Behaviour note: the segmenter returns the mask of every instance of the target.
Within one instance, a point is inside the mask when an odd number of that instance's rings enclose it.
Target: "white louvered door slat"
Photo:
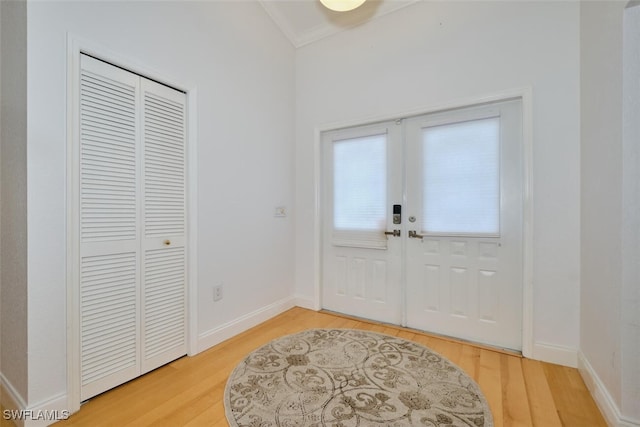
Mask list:
[[[142,350],[142,371],[146,372],[186,354],[186,264],[185,241],[186,224],[185,195],[185,143],[186,139],[185,124],[185,94],[145,79],[142,84],[143,116],[142,120],[143,158],[143,235],[142,334],[144,344]]]
[[[144,355],[147,360],[154,358],[168,350],[178,347],[183,355],[182,347],[185,343],[184,336],[184,247],[175,247],[175,248],[150,250],[145,252],[145,336]]]
[[[139,94],[139,77],[83,55],[81,62],[80,95],[80,281],[81,399],[86,399],[137,376],[139,371],[139,252],[140,243],[137,206],[138,192],[137,164],[138,116],[136,105]]]
[[[79,118],[80,133],[79,150],[79,207],[80,267],[79,271],[81,400],[87,399],[186,354],[186,281],[185,134],[185,94],[90,57],[81,55]]]

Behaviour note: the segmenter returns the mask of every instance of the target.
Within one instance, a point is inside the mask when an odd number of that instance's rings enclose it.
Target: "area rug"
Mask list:
[[[456,365],[424,346],[404,339],[362,330],[342,329],[313,329],[277,339],[251,353],[237,366],[228,379],[224,402],[228,422],[233,427],[390,427],[417,426],[444,427],[461,426],[493,426],[491,412],[477,384]]]

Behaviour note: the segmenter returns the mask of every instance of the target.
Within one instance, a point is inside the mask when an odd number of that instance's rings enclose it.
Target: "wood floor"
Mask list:
[[[597,427],[606,424],[576,369],[535,361],[463,343],[437,338],[401,328],[366,322],[326,313],[294,308],[238,336],[193,357],[185,357],[86,402],[78,413],[54,425],[58,427],[69,426],[228,426],[224,413],[223,395],[227,377],[234,368],[248,353],[275,338],[310,328],[358,328],[394,335],[421,343],[440,353],[465,370],[480,386],[492,410],[496,426],[529,426],[552,427],[556,426]]]

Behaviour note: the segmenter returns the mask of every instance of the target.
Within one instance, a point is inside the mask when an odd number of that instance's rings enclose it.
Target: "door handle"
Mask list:
[[[426,236],[418,234],[415,230],[409,230],[408,235],[409,238],[417,238],[421,239],[425,237]]]
[[[396,237],[400,237],[401,236],[401,232],[399,229],[395,229],[392,231],[385,231],[384,234],[388,236],[392,235],[392,236]]]

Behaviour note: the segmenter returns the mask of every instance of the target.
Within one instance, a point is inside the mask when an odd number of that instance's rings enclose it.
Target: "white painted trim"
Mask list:
[[[534,164],[533,141],[533,95],[531,87],[521,89],[523,129],[523,168],[523,255],[523,290],[523,302],[522,307],[523,311],[522,326],[522,356],[532,358],[534,341],[533,332],[534,319],[533,314],[533,305],[534,297],[533,293],[534,269],[533,243],[534,239],[534,191]]]
[[[618,406],[604,384],[595,371],[582,351],[578,351],[578,368],[581,375],[594,400],[601,411],[605,419],[610,426],[621,427],[640,427],[640,420],[635,420],[622,415]]]
[[[39,419],[25,419],[24,423],[24,427],[45,427],[58,420],[62,420],[66,419],[70,416],[70,412],[66,407],[68,398],[66,394],[61,394],[49,399],[37,403],[28,407],[27,410],[31,413],[33,417],[42,417]],[[55,418],[52,421],[51,417]]]
[[[314,131],[314,236],[314,302],[313,307],[317,310],[321,309],[321,255],[322,251],[320,199],[321,179],[321,132],[343,128],[370,124],[433,113],[441,111],[514,99],[522,99],[524,157],[523,232],[523,285],[522,352],[525,357],[536,359],[535,354],[533,332],[533,267],[534,263],[533,254],[534,207],[533,192],[534,170],[533,157],[533,91],[531,87],[524,87],[497,92],[486,96],[466,98],[455,100],[448,103],[419,107],[396,114],[367,117],[317,125]],[[574,358],[573,366],[577,365]]]
[[[260,324],[296,306],[296,298],[292,297],[287,297],[271,304],[235,319],[220,326],[200,334],[198,338],[198,352],[206,350],[251,328]]]
[[[198,139],[197,128],[197,87],[194,83],[170,77],[167,73],[150,68],[137,59],[121,55],[104,46],[69,33],[67,37],[67,127],[66,131],[67,147],[66,221],[67,249],[66,271],[67,293],[67,383],[66,407],[72,413],[80,410],[81,394],[80,363],[79,298],[77,290],[79,265],[79,226],[78,209],[73,209],[79,205],[79,192],[77,168],[72,166],[79,164],[79,155],[75,145],[79,139],[77,114],[80,60],[81,52],[97,57],[135,73],[185,92],[187,100],[187,154],[188,164],[187,187],[187,205],[188,225],[186,246],[188,255],[187,278],[187,350],[189,355],[197,354],[197,321],[198,317],[197,288],[197,247],[198,225],[197,204],[198,196],[197,145]]]
[[[67,395],[61,394],[49,399],[27,406],[24,400],[13,386],[4,375],[0,373],[0,401],[4,411],[20,411],[24,417],[10,420],[18,427],[44,427],[55,421],[69,418],[70,412],[67,408]],[[0,416],[4,418],[7,414],[3,412]]]
[[[636,420],[626,417],[622,415],[619,422],[618,427],[640,427],[640,420]]]
[[[285,17],[275,3],[269,0],[258,0],[267,13],[282,32],[295,48],[299,48],[312,43],[370,21],[404,8],[418,2],[420,0],[413,0],[406,3],[398,3],[390,7],[386,10],[364,20],[355,20],[349,25],[338,26],[327,24],[320,24],[301,32],[297,32],[290,23],[289,18]]]
[[[461,98],[444,103],[421,106],[409,109],[393,114],[387,114],[356,118],[352,119],[321,124],[316,126],[317,136],[318,140],[322,132],[344,128],[374,124],[379,122],[390,121],[417,116],[450,110],[492,103],[514,99],[531,99],[532,87],[523,87],[495,92],[489,95]]]
[[[187,92],[187,187],[187,218],[188,222],[187,235],[187,281],[188,285],[187,306],[187,347],[188,355],[195,355],[198,351],[198,250],[198,157],[198,140],[197,87],[193,84]]]
[[[578,349],[544,342],[536,342],[533,347],[533,354],[531,358],[537,360],[569,367],[576,368],[578,365]]]
[[[322,190],[322,147],[321,130],[317,127],[314,131],[314,179],[314,206],[313,210],[314,214],[313,222],[314,256],[313,268],[314,272],[314,302],[313,307],[317,310],[322,309],[322,222],[321,204],[322,196],[321,192]]]
[[[294,47],[298,47],[298,38],[288,19],[282,14],[276,5],[271,2],[263,0],[258,0],[258,2],[280,30]]]
[[[620,356],[621,398],[620,407],[632,417],[640,420],[640,339],[640,286],[640,216],[640,153],[640,123],[637,119],[640,115],[640,82],[637,77],[640,73],[640,36],[640,1],[630,1],[623,12],[623,51],[623,68],[622,143],[622,267],[620,329]]]
[[[293,301],[295,306],[298,307],[315,311],[319,311],[321,309],[320,308],[316,306],[315,300],[313,298],[311,299],[304,296],[296,295],[295,294]]]
[[[79,97],[80,42],[74,37],[67,35],[67,97],[66,102],[67,106],[66,153],[67,162],[65,166],[66,172],[66,234],[67,238],[66,247],[66,321],[67,343],[66,359],[67,365],[67,408],[73,413],[80,409],[81,397],[81,388],[80,367],[79,294],[77,290],[79,266],[79,209],[77,208],[79,199],[79,180],[77,168],[71,166],[79,163],[79,150],[75,149],[79,136],[79,121],[77,104]]]
[[[0,403],[4,410],[21,410],[26,408],[26,403],[20,394],[6,377],[0,371]],[[19,427],[23,427],[25,423],[21,420],[14,420],[15,424]]]

